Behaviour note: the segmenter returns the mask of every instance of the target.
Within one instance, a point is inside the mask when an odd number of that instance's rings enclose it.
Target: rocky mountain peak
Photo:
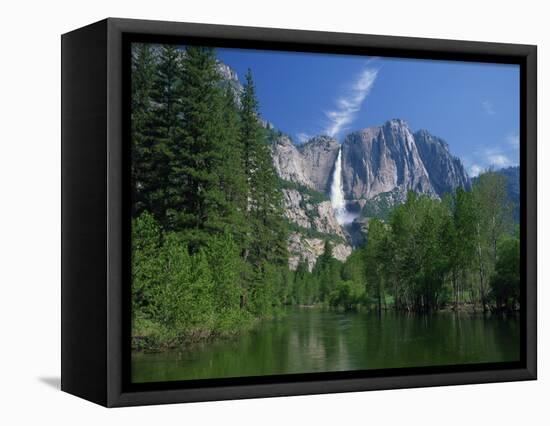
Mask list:
[[[409,126],[407,122],[404,120],[399,118],[395,118],[389,120],[384,123],[382,127],[390,128],[391,129],[399,132],[400,131],[409,130]]]
[[[381,204],[385,210],[404,201],[409,190],[435,197],[440,197],[458,187],[469,188],[470,181],[460,160],[452,155],[446,142],[425,130],[412,131],[406,121],[399,119],[392,119],[381,125],[362,129],[348,134],[341,145],[337,140],[328,136],[315,136],[302,145],[295,145],[287,136],[281,135],[272,146],[274,166],[282,179],[320,193],[329,194],[339,149],[342,153],[341,160],[342,183],[347,209],[358,214],[365,209],[376,211]],[[335,213],[329,201],[318,203],[304,202],[308,198],[298,191],[285,191],[285,208],[289,220],[306,231],[295,233],[289,247],[293,268],[302,259],[306,258],[311,268],[322,248],[322,238],[306,236],[312,232],[344,238],[349,242],[340,244],[342,259],[349,254],[353,236],[352,228],[344,230],[335,220]],[[360,215],[357,224],[362,229]],[[312,220],[312,216],[325,219]]]
[[[404,194],[409,190],[438,197],[459,187],[470,188],[470,181],[460,160],[452,155],[446,142],[423,129],[413,133],[406,121],[398,118],[387,121],[382,125],[362,129],[348,134],[342,144],[342,177],[346,199],[352,201],[369,200],[380,194],[395,191]],[[299,183],[317,191],[328,193],[336,159],[340,144],[336,139],[326,136],[315,136],[304,144],[296,147],[288,137],[282,138],[274,148],[274,161],[280,176],[284,179]]]
[[[436,146],[440,146],[446,150],[446,151],[450,152],[449,147],[447,142],[440,138],[432,135],[427,129],[421,129],[414,133],[415,140],[420,141],[424,141],[428,144]]]
[[[350,134],[344,139],[343,148],[343,175],[344,189],[347,199],[356,200],[368,200],[380,194],[399,188],[405,191],[411,190],[436,196],[434,189],[431,185],[429,175],[421,159],[412,134],[406,122],[398,119],[387,121],[381,126],[364,129]]]
[[[470,180],[460,159],[452,155],[446,142],[442,139],[431,134],[425,130],[420,130],[413,135],[421,158],[426,167],[430,172],[430,179],[433,187],[439,196],[452,191],[458,187],[462,187],[468,189],[471,185]]]

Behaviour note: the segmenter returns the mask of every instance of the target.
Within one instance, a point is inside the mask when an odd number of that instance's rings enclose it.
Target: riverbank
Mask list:
[[[360,306],[350,310],[340,306],[330,306],[325,303],[305,304],[283,307],[280,311],[268,318],[257,318],[249,315],[241,318],[237,321],[206,327],[197,327],[183,331],[169,330],[153,322],[145,320],[140,321],[133,331],[131,346],[133,352],[158,353],[176,350],[185,350],[200,346],[214,344],[219,341],[224,341],[239,338],[243,335],[276,320],[281,319],[293,312],[310,311],[324,315],[366,315],[374,319],[386,318],[394,316],[422,318],[428,316],[460,315],[464,317],[475,316],[510,316],[514,318],[519,314],[519,310],[502,312],[489,309],[484,311],[479,305],[468,303],[461,303],[456,306],[450,304],[435,311],[427,312],[399,311],[389,307],[379,312],[375,310]]]
[[[142,319],[133,325],[131,341],[131,350],[139,352],[156,353],[185,348],[191,348],[195,346],[212,343],[219,340],[224,340],[233,339],[243,334],[251,331],[263,322],[267,322],[282,318],[286,315],[285,309],[281,309],[270,316],[261,318],[250,315],[236,315],[230,320],[222,321],[212,324],[206,324],[201,327],[190,328],[183,330],[174,330],[163,327],[159,324],[146,319]]]
[[[131,347],[133,351],[158,352],[204,343],[217,339],[226,339],[234,337],[253,328],[259,319],[248,315],[226,324],[205,325],[188,328],[184,330],[176,330],[170,329],[152,321],[145,319],[141,319],[138,323],[133,326]]]
[[[520,312],[520,306],[518,305],[514,306],[510,309],[504,309],[502,308],[498,309],[495,305],[487,305],[484,307],[478,304],[464,302],[456,305],[454,304],[448,304],[437,311],[440,312],[459,312],[476,314],[479,313],[509,314],[516,314]]]

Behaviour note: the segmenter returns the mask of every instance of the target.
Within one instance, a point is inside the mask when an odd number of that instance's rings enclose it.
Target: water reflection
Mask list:
[[[318,372],[491,362],[512,361],[519,360],[519,321],[514,317],[445,313],[426,315],[409,315],[390,312],[381,314],[351,313],[296,308],[289,310],[288,315],[281,319],[262,323],[256,329],[234,339],[206,343],[192,348],[155,354],[133,353],[132,373],[134,382],[161,381]]]

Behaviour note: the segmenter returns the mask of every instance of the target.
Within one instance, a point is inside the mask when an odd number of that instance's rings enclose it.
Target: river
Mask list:
[[[492,362],[519,360],[519,318],[477,314],[442,312],[430,315],[409,315],[386,311],[379,316],[375,313],[356,313],[329,311],[318,308],[289,308],[286,316],[276,320],[264,321],[252,330],[232,339],[213,341],[183,349],[156,353],[137,352],[132,355],[132,380],[136,383],[145,382],[317,372]]]

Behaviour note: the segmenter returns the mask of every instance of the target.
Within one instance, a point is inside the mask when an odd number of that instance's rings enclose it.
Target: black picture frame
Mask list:
[[[526,380],[536,380],[537,202],[536,188],[537,118],[537,46],[525,45],[337,33],[109,18],[63,35],[62,40],[62,379],[62,390],[108,407],[230,399],[265,397]],[[190,42],[213,46],[426,59],[435,59],[520,64],[520,209],[521,259],[521,357],[520,362],[364,371],[336,372],[140,384],[130,384],[129,245],[129,129],[128,94],[129,45],[132,40],[176,43]]]

